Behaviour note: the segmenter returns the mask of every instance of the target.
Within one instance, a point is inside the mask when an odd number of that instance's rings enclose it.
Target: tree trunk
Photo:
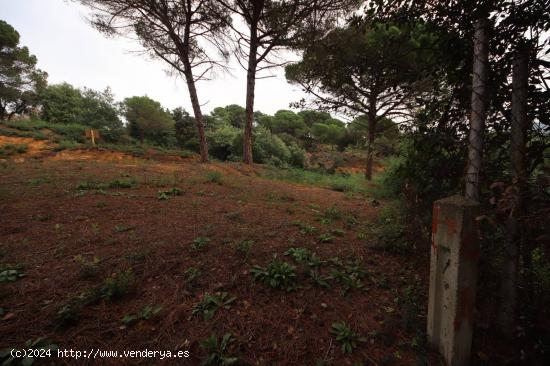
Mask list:
[[[368,181],[372,180],[373,164],[373,156],[374,152],[373,149],[373,145],[375,137],[376,117],[374,113],[368,113],[368,126],[367,149],[367,160],[365,172],[365,177]]]
[[[251,40],[248,60],[247,75],[246,104],[246,120],[244,128],[243,141],[243,162],[246,164],[252,164],[253,160],[252,153],[252,132],[254,116],[255,81],[256,70],[257,66],[257,39],[255,35],[256,33],[251,27]]]
[[[185,65],[186,68],[185,73],[186,80],[190,97],[195,119],[198,133],[201,162],[208,162],[208,148],[206,139],[202,113],[192,73],[191,72],[191,65]]]
[[[526,152],[527,108],[528,78],[528,56],[527,49],[523,46],[519,46],[513,61],[512,84],[512,112],[511,135],[511,168],[513,183],[517,188],[517,203],[507,221],[508,240],[506,244],[501,283],[501,305],[499,317],[499,325],[503,333],[511,338],[514,334],[517,311],[517,285],[519,269],[519,252],[524,235],[520,221],[524,213],[527,177],[525,160]]]
[[[479,189],[480,175],[482,163],[483,141],[483,136],[487,107],[487,89],[488,67],[488,41],[487,30],[488,22],[485,17],[476,21],[475,25],[474,46],[473,70],[471,111],[468,153],[468,162],[466,174],[466,197],[476,201],[479,201]]]

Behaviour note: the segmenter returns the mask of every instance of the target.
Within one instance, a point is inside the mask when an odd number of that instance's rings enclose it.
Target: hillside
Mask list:
[[[424,273],[419,276],[416,262],[375,246],[377,215],[389,207],[387,202],[375,207],[362,194],[344,193],[307,185],[281,182],[261,177],[266,167],[226,163],[198,164],[193,157],[143,158],[104,149],[57,150],[54,141],[2,136],[0,144],[27,145],[27,150],[1,160],[0,212],[4,212],[1,228],[2,268],[14,271],[15,279],[1,284],[3,319],[0,323],[3,347],[44,337],[63,348],[121,350],[131,349],[190,350],[190,364],[198,364],[212,353],[199,345],[210,336],[231,333],[234,340],[223,352],[247,364],[350,364],[361,363],[408,365],[427,356],[414,327],[424,325]],[[339,321],[354,330],[349,339],[358,349],[350,355],[344,354],[331,329]],[[366,339],[357,343],[354,334]]]

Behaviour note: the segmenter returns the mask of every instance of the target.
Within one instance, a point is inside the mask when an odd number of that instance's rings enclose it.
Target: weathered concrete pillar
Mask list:
[[[478,202],[459,196],[452,196],[434,202],[433,215],[429,299],[427,334],[429,343],[441,353],[449,366],[460,366],[469,364],[473,329],[473,315],[475,302],[477,269],[479,254],[479,245],[475,219],[478,213]]]

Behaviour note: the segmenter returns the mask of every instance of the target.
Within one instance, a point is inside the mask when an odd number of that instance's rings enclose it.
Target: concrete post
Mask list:
[[[479,247],[477,231],[475,221],[478,211],[478,202],[459,196],[452,196],[434,202],[433,215],[428,318],[427,332],[428,338],[428,343],[441,353],[449,366],[463,366],[469,364],[473,329],[473,314],[475,302],[477,269],[479,254]]]

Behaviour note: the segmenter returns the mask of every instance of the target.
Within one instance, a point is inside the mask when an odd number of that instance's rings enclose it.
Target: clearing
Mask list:
[[[13,139],[5,142],[30,145],[26,152],[0,162],[0,272],[9,270],[13,277],[0,282],[0,349],[19,346],[42,337],[66,350],[190,350],[189,359],[102,359],[100,364],[199,364],[211,356],[214,365],[231,356],[238,357],[240,364],[267,365],[408,365],[437,359],[423,348],[427,257],[408,258],[370,246],[369,231],[386,202],[374,206],[365,196],[262,178],[263,167],[228,163],[198,164],[194,158],[146,159],[106,150],[67,150],[55,153],[47,144]],[[93,360],[64,359],[65,364],[95,364]],[[225,333],[231,333],[233,340],[226,348],[219,344]],[[342,322],[352,330],[341,329],[338,341],[333,324]],[[214,334],[219,342],[210,348],[201,343]],[[354,352],[343,353],[342,347],[348,345]]]

